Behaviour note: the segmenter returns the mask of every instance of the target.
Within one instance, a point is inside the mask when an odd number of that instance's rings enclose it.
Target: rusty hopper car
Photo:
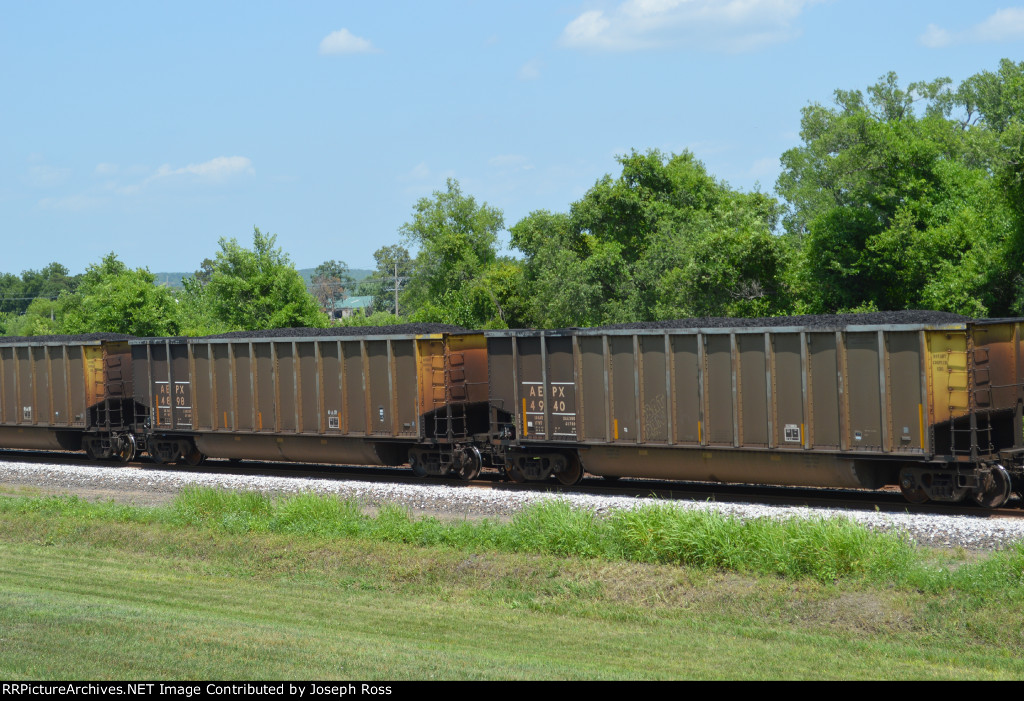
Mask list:
[[[128,460],[135,455],[134,437],[128,429],[133,422],[134,406],[132,399],[133,389],[127,336],[112,334],[87,334],[75,336],[50,336],[0,339],[0,447],[21,449],[84,450],[94,459],[115,458]]]
[[[512,479],[543,479],[552,475],[569,484],[586,472],[611,478],[628,476],[829,487],[875,488],[898,484],[909,501],[959,501],[969,496],[988,507],[1004,503],[1022,477],[1022,369],[1020,319],[974,321],[931,313],[926,323],[900,323],[923,313],[858,315],[851,324],[836,316],[830,324],[801,325],[801,317],[752,321],[760,326],[737,325],[747,320],[722,320],[714,327],[618,328],[487,332],[492,404],[507,418],[492,427],[498,459]]]
[[[384,333],[377,329],[294,329],[226,334],[222,337],[141,339],[130,342],[138,404],[149,409],[136,433],[144,436],[146,449],[157,461],[198,463],[206,456],[239,459],[279,460],[397,466],[410,461],[416,471],[442,473],[451,470],[453,456],[469,455],[469,473],[480,468],[479,452],[468,447],[473,440],[486,442],[488,427],[486,373],[482,335],[449,333],[445,326],[432,333],[409,333],[419,327],[411,324]],[[469,431],[483,434],[474,440]]]

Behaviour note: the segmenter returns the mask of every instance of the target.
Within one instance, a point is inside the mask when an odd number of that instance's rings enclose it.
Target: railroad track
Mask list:
[[[553,482],[512,483],[501,478],[497,472],[485,472],[479,478],[469,481],[443,477],[419,478],[404,467],[348,466],[309,464],[288,464],[259,461],[210,460],[199,466],[167,465],[150,461],[112,462],[96,463],[77,453],[59,453],[22,450],[2,450],[0,459],[15,462],[62,465],[100,466],[132,470],[170,470],[186,474],[219,474],[349,480],[419,485],[433,484],[471,489],[560,494],[583,494],[599,496],[652,498],[670,500],[752,503],[769,506],[807,507],[931,515],[1024,519],[1024,510],[1018,500],[1012,500],[1007,508],[987,509],[969,503],[953,504],[932,503],[914,504],[907,502],[896,488],[876,491],[709,483],[679,482],[645,479],[623,479],[612,482],[588,475],[578,486],[566,487]]]

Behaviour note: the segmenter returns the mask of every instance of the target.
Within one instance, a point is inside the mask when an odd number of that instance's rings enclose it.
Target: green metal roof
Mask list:
[[[364,309],[370,307],[373,301],[374,297],[372,296],[351,296],[339,301],[335,302],[334,309],[336,310],[347,309]]]

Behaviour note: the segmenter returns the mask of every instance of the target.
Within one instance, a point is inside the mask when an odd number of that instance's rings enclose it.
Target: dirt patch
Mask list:
[[[73,495],[92,502],[112,501],[119,503],[145,507],[161,506],[172,502],[177,494],[142,490],[108,489],[81,487],[50,487],[38,485],[11,483],[0,483],[0,496],[19,497],[37,497]]]

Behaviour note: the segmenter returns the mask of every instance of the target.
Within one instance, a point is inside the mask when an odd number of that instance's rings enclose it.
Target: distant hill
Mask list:
[[[157,285],[165,285],[169,287],[182,287],[182,279],[186,277],[190,277],[194,274],[192,272],[186,273],[161,273],[153,273],[156,279],[155,281]]]
[[[178,288],[182,287],[182,279],[190,277],[195,273],[192,272],[160,272],[154,273],[157,285],[165,285],[169,287]],[[350,274],[357,282],[373,274],[374,270],[358,269],[351,269]],[[311,285],[311,280],[316,268],[309,268],[307,269],[299,269],[298,271],[305,281],[307,286]]]

